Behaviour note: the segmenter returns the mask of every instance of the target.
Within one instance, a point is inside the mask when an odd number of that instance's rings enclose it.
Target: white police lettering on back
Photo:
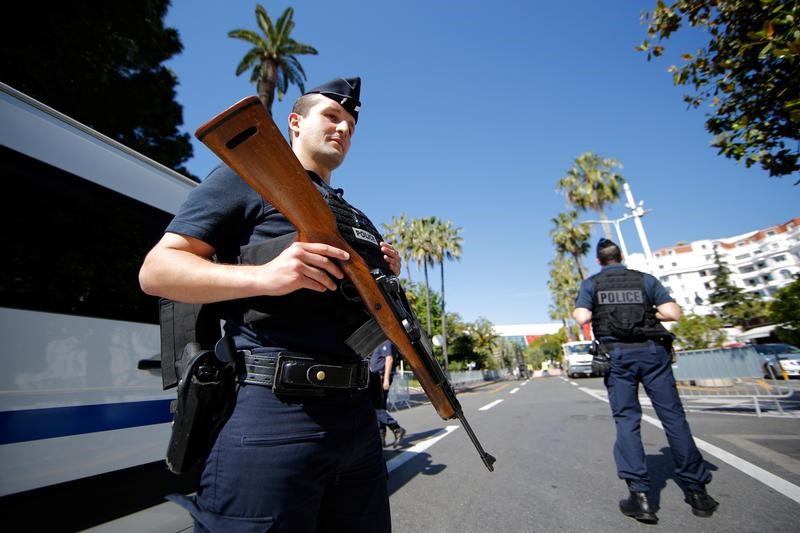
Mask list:
[[[598,291],[598,303],[602,305],[611,304],[639,304],[644,303],[644,300],[642,292],[638,290],[610,290],[606,291]]]

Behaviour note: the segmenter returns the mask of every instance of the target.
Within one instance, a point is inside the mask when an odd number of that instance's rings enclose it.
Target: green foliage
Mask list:
[[[714,257],[716,268],[714,279],[714,288],[709,297],[710,302],[718,306],[721,318],[727,324],[745,327],[752,327],[764,322],[767,312],[767,305],[756,296],[743,290],[732,283],[730,276],[730,269],[721,259],[715,246]]]
[[[499,346],[499,336],[494,332],[493,325],[489,320],[483,317],[479,317],[475,322],[466,324],[465,329],[466,333],[472,337],[473,341],[473,348],[475,352],[481,356],[484,361],[492,359],[495,348]]]
[[[780,325],[774,330],[774,335],[780,340],[796,346],[800,346],[800,276],[794,282],[778,291],[774,296],[774,300],[769,304],[768,317],[771,322]]]
[[[562,344],[568,341],[566,331],[562,328],[557,334],[543,335],[533,340],[528,346],[525,354],[528,361],[535,368],[541,367],[541,363],[545,361],[563,361],[563,355]]]
[[[406,269],[406,276],[409,281],[411,280],[410,268],[410,264],[413,259],[414,249],[410,221],[404,212],[398,217],[393,216],[390,223],[383,223],[382,227],[385,233],[383,237],[388,243],[393,245],[397,249],[401,256]]]
[[[182,108],[175,100],[176,77],[163,63],[182,51],[182,46],[176,29],[164,27],[163,20],[169,4],[168,0],[154,0],[146,2],[96,2],[77,0],[69,2],[50,2],[45,6],[36,2],[12,2],[4,6],[3,18],[6,22],[0,35],[2,81],[84,124],[164,165],[195,179],[183,165],[193,154],[189,134],[179,132],[178,128],[182,123]]]
[[[552,303],[549,310],[550,319],[560,320],[564,326],[568,339],[577,339],[578,327],[571,318],[571,314],[574,307],[580,282],[580,277],[575,267],[575,263],[560,255],[549,263],[551,268],[549,272],[550,277],[547,284],[551,292]]]
[[[712,315],[707,316],[691,315],[685,315],[672,327],[671,331],[676,337],[676,344],[682,348],[688,350],[712,348],[719,347],[724,343],[726,336],[723,329],[724,325],[723,321]]]
[[[637,49],[646,52],[648,60],[664,54],[664,46],[651,44],[650,39],[667,40],[685,23],[706,31],[711,39],[704,48],[681,54],[682,65],[669,67],[675,84],[694,88],[695,93],[683,96],[686,103],[696,108],[707,102],[715,111],[706,122],[706,129],[716,136],[713,142],[721,154],[750,166],[758,163],[773,176],[789,175],[800,170],[800,28],[800,2],[783,0],[679,0],[668,5],[662,0],[658,0],[654,10],[644,15],[648,37]]]
[[[259,96],[266,110],[270,115],[276,89],[279,102],[284,97],[290,85],[297,85],[301,94],[305,92],[304,85],[306,74],[296,55],[317,55],[317,50],[308,45],[297,42],[290,36],[295,26],[293,19],[294,8],[287,7],[280,17],[273,23],[264,7],[256,3],[255,13],[257,24],[262,34],[251,30],[239,29],[229,31],[227,36],[243,40],[254,46],[243,56],[236,68],[237,77],[252,68],[250,81],[256,83]]]
[[[589,224],[578,222],[578,212],[573,210],[566,213],[559,213],[558,216],[552,219],[554,226],[549,232],[553,240],[557,253],[561,256],[567,255],[571,256],[578,273],[581,280],[586,278],[581,258],[589,252],[590,248],[589,240],[590,236]]]
[[[606,158],[591,152],[586,152],[579,155],[574,161],[573,165],[568,171],[557,183],[557,189],[565,194],[568,205],[572,206],[581,211],[596,211],[602,220],[607,220],[605,213],[605,207],[618,201],[625,181],[621,174],[616,172],[614,168],[621,168],[621,164],[618,160],[611,158]],[[609,224],[603,224],[603,228],[606,238],[611,239]]]
[[[498,340],[496,347],[498,351],[497,354],[499,357],[499,363],[501,367],[513,369],[518,368],[520,364],[525,364],[524,347],[520,342],[507,338],[502,338]]]

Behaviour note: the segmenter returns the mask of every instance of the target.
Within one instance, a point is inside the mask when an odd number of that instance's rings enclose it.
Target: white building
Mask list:
[[[800,272],[800,218],[794,218],[785,223],[740,235],[726,238],[701,240],[655,251],[653,272],[687,313],[710,314],[709,296],[713,290],[713,279],[716,269],[714,254],[715,246],[722,262],[726,263],[731,272],[730,279],[735,285],[764,299],[771,299],[777,290],[791,283]]]

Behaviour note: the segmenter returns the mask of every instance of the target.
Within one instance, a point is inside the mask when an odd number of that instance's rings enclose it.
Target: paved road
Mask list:
[[[652,410],[646,406],[642,433],[652,477],[660,524],[647,527],[618,513],[617,503],[627,493],[623,482],[617,479],[612,456],[614,428],[602,383],[599,379],[568,380],[557,376],[522,382],[498,382],[459,395],[466,416],[486,449],[497,456],[496,472],[487,472],[464,432],[453,421],[441,421],[428,403],[392,413],[410,431],[402,450],[387,452],[394,532],[588,531],[597,532],[636,531],[661,527],[671,531],[748,532],[800,530],[800,402],[787,400],[784,415],[773,409],[760,418],[745,408],[708,410],[708,406],[690,407],[689,422],[715,477],[709,490],[720,503],[719,512],[707,519],[694,517],[673,477],[670,451]]]
[[[489,474],[457,422],[440,420],[422,394],[412,396],[412,407],[392,413],[409,432],[400,449],[386,451],[394,533],[465,532],[616,532],[656,530],[690,532],[800,532],[800,380],[789,383],[798,393],[782,402],[783,415],[774,405],[758,417],[751,405],[693,400],[687,402],[688,416],[697,442],[712,467],[714,478],[710,490],[721,506],[715,516],[705,519],[694,517],[673,477],[670,453],[664,435],[646,401],[642,432],[661,522],[654,526],[641,524],[620,514],[616,504],[626,493],[624,483],[617,479],[612,457],[614,429],[601,380],[548,377],[525,382],[513,381],[489,383],[458,394],[465,414],[486,449],[497,457],[496,470]],[[126,533],[133,531],[156,533],[190,532],[192,524],[187,513],[173,503],[166,503],[90,530],[94,533]]]

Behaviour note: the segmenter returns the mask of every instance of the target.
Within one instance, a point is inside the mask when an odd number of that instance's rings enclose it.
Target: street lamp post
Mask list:
[[[610,222],[614,224],[615,229],[619,243],[623,256],[627,257],[628,254],[626,246],[619,224],[620,222],[628,219],[633,217],[633,215],[627,214],[620,218],[613,220],[587,220],[582,222],[596,224],[606,224]]]
[[[639,237],[642,244],[648,266],[652,273],[653,269],[653,256],[640,218],[646,213],[642,206],[643,202],[642,201],[637,205],[634,200],[630,186],[626,181],[623,186],[628,203],[627,202],[626,207],[630,208]]]
[[[644,252],[647,267],[652,274],[653,268],[653,256],[640,218],[652,210],[643,208],[642,201],[637,205],[634,200],[632,194],[629,184],[626,181],[623,185],[627,201],[625,206],[632,210],[616,220],[587,220],[582,222],[594,224],[607,224],[611,221],[614,225],[623,257],[628,257],[626,245],[620,227],[620,222],[628,219],[633,218]]]

